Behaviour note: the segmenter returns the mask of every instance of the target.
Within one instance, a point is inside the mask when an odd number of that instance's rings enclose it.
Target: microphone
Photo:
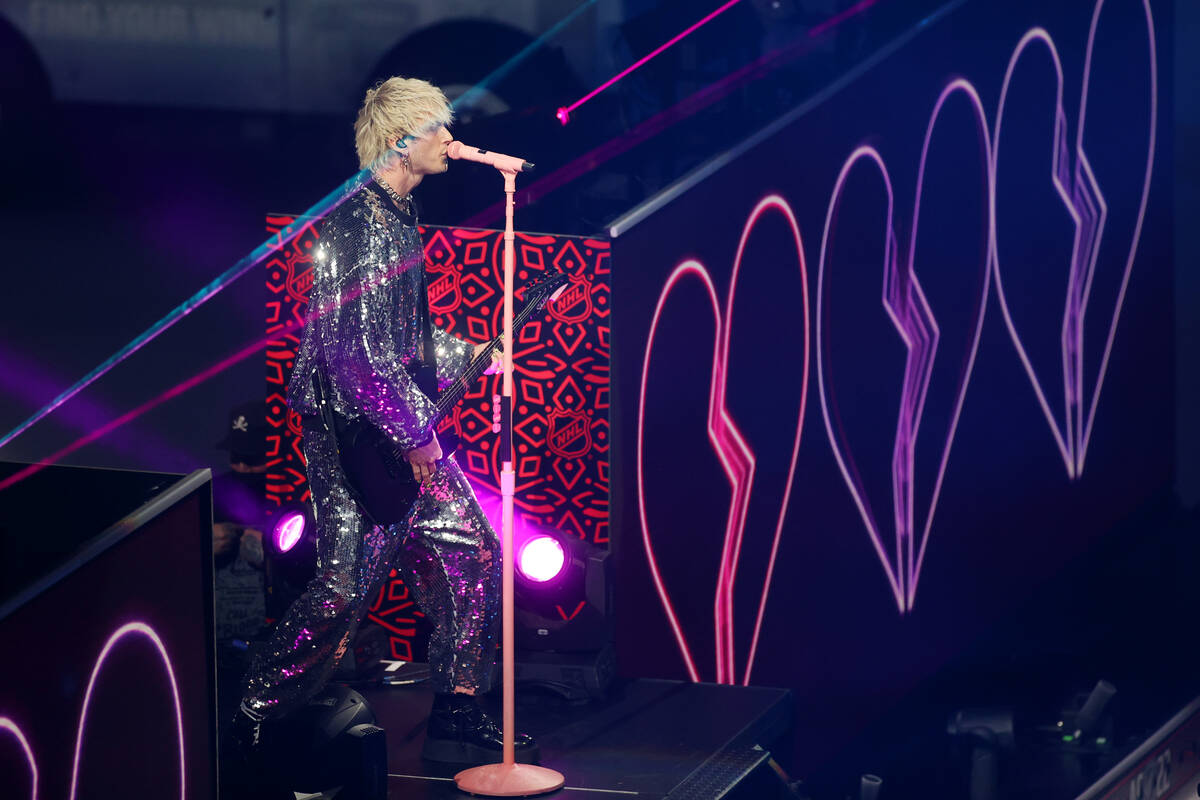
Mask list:
[[[488,151],[466,145],[456,140],[449,143],[446,153],[449,157],[457,160],[461,159],[474,161],[492,166],[501,171],[512,172],[533,171],[534,164],[519,158]]]

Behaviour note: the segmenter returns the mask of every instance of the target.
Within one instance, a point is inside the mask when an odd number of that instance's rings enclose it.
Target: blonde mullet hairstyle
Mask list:
[[[367,91],[355,123],[355,142],[360,168],[379,167],[391,151],[392,143],[398,138],[410,137],[417,138],[443,125],[449,126],[453,120],[453,111],[445,95],[439,88],[421,79],[393,77],[379,83]]]

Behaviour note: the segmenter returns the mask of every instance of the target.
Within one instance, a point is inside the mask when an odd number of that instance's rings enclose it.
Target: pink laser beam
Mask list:
[[[571,112],[589,100],[663,52],[667,49],[740,2],[742,0],[728,0],[727,2],[660,46],[596,88],[568,106],[560,107],[556,112],[556,116],[563,125],[567,124]]]
[[[596,147],[530,184],[517,197],[517,207],[526,206],[569,184],[577,178],[627,152],[670,127],[720,100],[731,92],[811,50],[814,45],[810,40],[801,40],[765,54],[688,96],[674,105],[640,122],[623,135]],[[462,224],[463,228],[478,228],[504,215],[504,202],[500,201],[475,214]]]
[[[673,105],[644,120],[620,137],[616,137],[569,162],[532,183],[520,193],[517,199],[518,207],[523,207],[545,196],[654,136],[716,102],[747,83],[812,49],[814,45],[808,38],[780,48],[758,58]],[[462,226],[468,228],[481,227],[504,215],[504,202],[498,202],[473,215]]]
[[[39,462],[29,465],[0,482],[0,492],[37,473],[149,411],[198,385],[251,356],[261,353],[263,348],[284,335],[298,329],[308,322],[337,308],[376,288],[406,269],[416,265],[412,262],[401,262],[374,282],[358,286],[353,290],[344,293],[340,300],[329,303],[317,309],[303,321],[291,320],[273,329],[266,335],[145,403],[90,432]]]

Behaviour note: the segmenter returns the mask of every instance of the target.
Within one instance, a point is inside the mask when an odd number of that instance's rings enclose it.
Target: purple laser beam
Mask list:
[[[612,159],[621,155],[679,122],[695,114],[752,81],[813,49],[815,35],[810,31],[808,37],[770,52],[699,90],[670,107],[644,120],[629,131],[602,144],[533,182],[518,194],[517,208],[529,205]],[[462,226],[467,228],[480,227],[504,216],[504,204],[502,200],[473,215]],[[851,9],[857,15],[871,6],[860,4]],[[823,35],[835,25],[819,26]],[[839,15],[838,24],[845,22],[850,15]]]
[[[100,378],[221,291],[271,254],[281,249],[305,228],[300,219],[324,215],[338,206],[370,180],[370,168],[364,168],[340,185],[311,207],[292,224],[281,230],[245,256],[95,368],[14,429],[0,437],[1,448]]]
[[[34,407],[46,397],[53,396],[63,384],[44,371],[39,365],[15,352],[0,349],[0,389]],[[186,464],[190,459],[167,442],[147,432],[138,432],[109,443],[119,452],[144,458],[149,453],[155,453],[161,463]],[[76,432],[87,432],[113,416],[113,412],[102,404],[77,396],[74,403],[62,406],[55,418]]]
[[[392,277],[415,264],[411,261],[401,263],[372,283],[363,285],[344,293],[340,299],[314,310],[304,321],[290,320],[271,330],[268,334],[150,400],[101,426],[37,463],[31,464],[0,482],[0,491],[7,489],[85,446],[169,400],[189,390],[249,357],[261,354],[264,347],[313,320],[381,285]]]

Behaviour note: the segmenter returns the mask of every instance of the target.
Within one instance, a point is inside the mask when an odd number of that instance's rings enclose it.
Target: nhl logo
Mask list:
[[[463,301],[460,283],[460,274],[453,266],[430,266],[428,270],[429,274],[428,293],[429,309],[432,314],[446,314],[459,307]]]
[[[553,453],[564,458],[578,458],[589,452],[592,446],[589,420],[585,411],[576,411],[557,409],[551,412],[549,419],[549,427],[546,440],[548,449]]]
[[[587,278],[577,277],[572,279],[555,301],[549,304],[547,309],[553,318],[562,322],[571,324],[582,322],[592,314],[591,285]]]
[[[287,283],[287,290],[289,295],[298,302],[305,303],[309,302],[309,293],[313,285],[313,272],[310,261],[289,263],[289,273]]]

